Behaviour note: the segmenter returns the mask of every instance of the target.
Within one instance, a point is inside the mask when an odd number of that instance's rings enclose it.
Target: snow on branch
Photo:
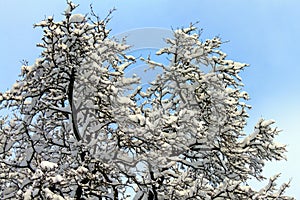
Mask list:
[[[249,64],[226,59],[227,54],[220,50],[224,42],[218,37],[202,40],[195,24],[173,31],[173,37],[164,39],[167,45],[157,52],[157,56],[168,56],[163,63],[149,57],[140,59],[151,68],[163,70],[148,85],[139,85],[143,77],[126,77],[124,72],[137,62],[136,58],[126,53],[130,47],[124,41],[120,42],[109,37],[110,30],[106,28],[113,10],[103,19],[96,15],[91,7],[91,15],[74,14],[78,6],[67,0],[67,7],[63,13],[64,19],[56,22],[54,17],[48,17],[35,25],[43,30],[42,42],[37,45],[43,49],[40,56],[31,67],[25,63],[21,68],[21,76],[9,90],[0,94],[0,110],[3,115],[0,119],[0,195],[2,199],[151,199],[280,199],[285,200],[294,198],[284,195],[285,190],[289,187],[290,181],[277,188],[278,175],[270,177],[268,185],[255,191],[249,183],[249,179],[254,178],[258,181],[265,179],[262,173],[265,162],[285,159],[286,146],[275,141],[275,137],[280,133],[279,129],[273,127],[276,121],[260,119],[251,133],[243,133],[248,119],[248,110],[252,107],[246,103],[250,97],[244,89],[240,74]]]

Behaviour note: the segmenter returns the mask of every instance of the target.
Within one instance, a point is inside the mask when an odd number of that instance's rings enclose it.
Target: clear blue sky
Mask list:
[[[199,27],[205,29],[201,39],[218,35],[224,40],[231,40],[221,48],[227,53],[229,58],[251,64],[242,75],[245,85],[245,90],[249,92],[251,99],[250,104],[254,107],[250,112],[249,126],[253,125],[260,117],[276,119],[278,127],[284,130],[277,140],[288,145],[288,161],[268,163],[264,173],[268,177],[278,172],[282,172],[281,183],[293,177],[292,186],[287,193],[300,199],[299,184],[300,186],[299,161],[300,146],[298,143],[300,139],[300,104],[299,100],[300,94],[300,69],[298,60],[300,43],[300,20],[300,1],[294,0],[274,0],[270,1],[256,0],[186,0],[182,1],[166,0],[82,0],[73,0],[81,5],[77,12],[89,13],[89,3],[94,3],[95,12],[104,17],[110,8],[116,7],[117,9],[109,26],[114,34],[119,33],[137,28],[152,27],[166,28],[187,26],[191,22],[200,21]],[[25,1],[13,0],[0,0],[0,7],[0,73],[0,91],[5,90],[11,86],[19,73],[22,59],[27,59],[31,65],[39,55],[40,50],[34,46],[40,40],[42,32],[38,29],[34,30],[32,25],[49,15],[54,15],[57,20],[62,18],[61,14],[65,8],[65,0],[29,0]]]

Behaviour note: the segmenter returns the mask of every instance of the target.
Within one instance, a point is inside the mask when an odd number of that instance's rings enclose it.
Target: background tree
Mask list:
[[[248,116],[246,110],[251,107],[244,102],[248,97],[247,93],[241,90],[243,85],[238,74],[248,65],[226,59],[226,54],[220,51],[221,40],[217,38],[201,42],[193,24],[187,28],[174,31],[174,38],[166,39],[167,46],[156,53],[162,55],[168,54],[169,64],[158,63],[150,59],[143,59],[149,66],[162,68],[163,72],[146,88],[139,87],[130,93],[132,86],[140,81],[138,77],[125,78],[124,72],[128,66],[134,62],[135,58],[123,52],[130,47],[124,43],[108,38],[109,32],[106,28],[112,11],[103,21],[91,11],[91,16],[72,13],[77,6],[70,1],[64,13],[65,19],[57,23],[51,16],[36,25],[44,30],[43,42],[37,45],[43,48],[41,56],[32,66],[24,65],[19,79],[11,89],[0,95],[1,109],[8,114],[0,120],[0,154],[1,158],[0,191],[1,198],[38,199],[212,199],[293,199],[282,194],[289,184],[283,184],[279,189],[275,188],[277,175],[271,178],[267,186],[256,192],[246,183],[252,177],[263,181],[262,170],[265,161],[284,159],[285,146],[273,141],[279,130],[270,126],[275,122],[271,120],[259,120],[252,134],[245,134],[243,130]]]

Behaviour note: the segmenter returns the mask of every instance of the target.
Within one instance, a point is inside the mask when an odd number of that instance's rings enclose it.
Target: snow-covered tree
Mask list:
[[[253,133],[244,133],[249,106],[244,102],[249,98],[247,93],[242,90],[243,85],[238,74],[248,65],[226,59],[226,54],[219,50],[222,41],[218,37],[201,42],[194,24],[187,28],[175,30],[173,38],[166,39],[166,47],[156,53],[162,56],[167,55],[169,63],[159,63],[149,59],[142,59],[149,67],[162,69],[163,73],[157,76],[148,88],[143,87],[131,88],[141,80],[134,76],[129,78],[124,75],[127,67],[135,62],[136,58],[125,53],[129,46],[122,42],[111,39],[106,26],[110,19],[111,12],[103,21],[92,11],[90,15],[73,14],[77,5],[69,2],[64,14],[64,20],[57,22],[50,16],[34,26],[42,28],[44,33],[42,41],[38,46],[43,48],[41,55],[32,66],[22,65],[20,78],[9,91],[0,94],[1,113],[5,113],[0,122],[0,199],[133,199],[137,200],[154,199],[293,199],[283,194],[289,182],[276,189],[277,174],[269,179],[269,184],[258,191],[248,186],[249,179],[254,178],[260,181],[266,178],[261,175],[265,161],[285,159],[285,145],[274,142],[274,138],[280,131],[272,126],[274,121],[261,119],[254,128]]]

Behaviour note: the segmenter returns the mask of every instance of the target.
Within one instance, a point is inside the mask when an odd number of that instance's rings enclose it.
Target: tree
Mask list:
[[[146,88],[139,87],[132,90],[132,86],[141,80],[137,77],[125,78],[124,73],[127,67],[135,62],[136,58],[125,53],[129,46],[123,41],[117,41],[110,38],[106,26],[110,19],[112,10],[103,21],[91,11],[91,15],[72,14],[77,6],[68,0],[68,7],[64,13],[65,19],[57,23],[51,16],[34,26],[42,28],[44,33],[42,41],[38,46],[43,48],[41,56],[32,66],[23,65],[20,77],[11,89],[0,95],[0,103],[2,112],[7,114],[1,119],[0,130],[0,188],[1,199],[141,199],[294,199],[283,194],[289,183],[285,183],[278,189],[275,182],[279,175],[270,178],[268,185],[257,192],[246,183],[253,177],[260,181],[264,179],[262,172],[265,161],[285,159],[285,145],[274,142],[274,137],[279,133],[279,129],[271,127],[274,121],[261,119],[254,128],[253,133],[246,135],[243,131],[248,117],[247,110],[251,107],[244,102],[250,97],[242,89],[242,80],[238,74],[248,65],[226,59],[226,54],[219,50],[222,41],[217,37],[201,42],[196,27],[192,23],[188,28],[175,30],[173,38],[166,39],[167,46],[156,53],[160,55],[167,55],[169,63],[165,64],[142,58],[151,67],[162,68],[163,72]]]

